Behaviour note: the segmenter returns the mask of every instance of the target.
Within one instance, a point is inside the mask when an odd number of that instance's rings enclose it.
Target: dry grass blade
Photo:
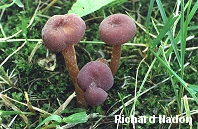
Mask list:
[[[0,65],[1,66],[5,65],[3,64],[6,63],[8,59],[16,53],[22,48],[24,47],[24,46],[27,42],[26,40],[21,46],[16,49],[18,50],[16,50],[8,56],[7,57]]]
[[[6,95],[0,94],[0,98],[4,101],[5,104],[9,106],[15,111],[22,112],[19,108],[18,108],[5,97],[5,96]],[[27,127],[28,124],[28,119],[25,115],[21,114],[20,113],[20,117],[22,117],[22,118],[26,124]]]
[[[11,79],[15,77],[17,75],[13,72],[16,70],[13,69],[10,74],[8,74],[8,70],[7,69],[7,73],[1,65],[0,67],[0,74],[1,72],[0,79],[0,84],[6,84],[12,87],[13,88],[20,90],[15,84],[17,82],[17,78],[15,82],[14,83]]]
[[[47,6],[47,8],[46,6],[43,10],[42,8],[42,13],[44,13],[46,11],[55,4],[58,0],[52,0]]]
[[[74,93],[76,92],[72,93],[62,105],[52,114],[56,115],[54,114],[58,115],[65,109],[72,99],[77,95]]]
[[[40,46],[41,46],[42,42],[40,41],[38,41],[36,45],[32,51],[30,55],[29,57],[28,55],[28,62],[31,63],[32,61],[32,59],[34,55]]]
[[[32,105],[30,101],[29,102],[29,98],[27,92],[24,92],[25,95],[24,95],[27,102],[27,104],[28,108],[31,112],[36,113],[35,110],[34,110]]]
[[[7,101],[9,99],[10,100],[25,106],[29,106],[27,104],[23,103],[11,98],[0,93],[0,97],[2,98],[2,95]],[[33,109],[37,111],[46,115],[53,115],[43,110],[36,107],[32,106]]]

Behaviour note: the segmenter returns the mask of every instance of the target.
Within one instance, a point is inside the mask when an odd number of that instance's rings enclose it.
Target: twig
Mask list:
[[[58,0],[54,0],[50,2],[47,6],[47,8],[46,6],[43,10],[42,8],[42,13],[43,13],[56,3]]]
[[[67,106],[76,95],[75,93],[76,92],[72,93],[62,105],[52,114],[56,115],[59,115]]]

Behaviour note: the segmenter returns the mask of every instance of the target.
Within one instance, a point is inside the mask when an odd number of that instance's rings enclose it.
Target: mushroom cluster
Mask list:
[[[136,32],[136,28],[135,24],[132,19],[128,16],[124,14],[114,14],[107,17],[102,21],[99,27],[99,33],[101,38],[105,43],[113,46],[111,61],[109,67],[107,62],[103,59],[99,59],[95,61],[92,61],[88,63],[79,71],[76,59],[76,56],[74,46],[76,44],[81,40],[84,35],[86,27],[85,23],[78,15],[74,14],[67,14],[63,15],[57,15],[53,16],[49,19],[45,25],[42,30],[42,37],[44,44],[49,50],[54,52],[58,52],[62,51],[68,71],[74,85],[77,98],[77,104],[82,107],[86,107],[88,104],[94,106],[99,105],[105,101],[108,95],[106,91],[108,91],[113,85],[114,81],[113,77],[116,73],[118,68],[121,54],[121,45],[127,42],[132,38],[133,38]]]

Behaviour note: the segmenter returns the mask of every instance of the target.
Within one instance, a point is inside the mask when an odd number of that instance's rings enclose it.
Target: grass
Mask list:
[[[197,96],[198,88],[198,69],[197,62],[198,56],[197,35],[197,23],[198,17],[196,16],[198,5],[198,1],[167,1],[165,4],[162,0],[140,1],[119,0],[108,4],[111,0],[106,1],[108,5],[93,4],[93,10],[89,10],[90,6],[83,6],[88,12],[82,13],[81,8],[76,8],[86,23],[87,27],[85,35],[79,44],[75,46],[79,68],[82,68],[86,63],[99,57],[103,56],[110,62],[111,50],[111,46],[105,45],[101,40],[98,34],[98,27],[103,18],[111,14],[120,13],[124,13],[130,16],[135,22],[137,26],[137,32],[135,37],[128,43],[122,46],[122,55],[119,69],[114,79],[114,85],[112,89],[108,91],[108,98],[102,105],[94,107],[89,106],[87,109],[80,108],[76,106],[73,85],[65,68],[63,57],[60,52],[55,54],[48,51],[42,43],[41,34],[42,28],[50,16],[58,14],[65,14],[72,8],[75,13],[75,8],[71,7],[79,3],[74,1],[54,0],[52,2],[40,1],[22,1],[18,0],[11,2],[4,0],[0,2],[0,94],[0,128],[64,128],[134,128],[138,129],[151,128],[176,128],[180,129],[187,128],[194,129],[198,128],[198,100]],[[154,123],[135,124],[131,123],[115,123],[115,115],[134,116],[141,116],[164,115],[167,117],[175,116],[192,118],[192,123],[168,123],[159,124],[159,120]]]

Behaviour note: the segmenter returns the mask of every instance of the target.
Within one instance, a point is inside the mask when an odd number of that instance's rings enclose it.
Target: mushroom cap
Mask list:
[[[55,15],[50,18],[44,26],[42,30],[42,38],[45,45],[48,49],[54,52],[59,52],[63,50],[70,44],[76,44],[81,40],[84,35],[86,27],[85,23],[78,15],[74,14],[66,14],[64,15]]]
[[[128,16],[124,14],[112,14],[104,19],[101,23],[99,27],[99,33],[102,40],[106,43],[110,45],[119,45],[123,44],[127,42],[132,38],[133,38],[136,32],[136,26],[132,19]]]
[[[105,91],[101,88],[96,87],[96,84],[93,84],[89,86],[86,90],[84,94],[85,99],[88,104],[92,106],[96,106],[102,104],[106,99],[108,95],[106,92],[107,91]]]
[[[114,81],[113,80],[113,76],[111,71],[109,67],[105,64],[101,62],[97,61],[92,61],[88,63],[79,71],[79,73],[77,77],[77,81],[80,88],[84,91],[93,83],[97,86],[95,87],[101,88],[105,91],[109,90],[113,85]]]

